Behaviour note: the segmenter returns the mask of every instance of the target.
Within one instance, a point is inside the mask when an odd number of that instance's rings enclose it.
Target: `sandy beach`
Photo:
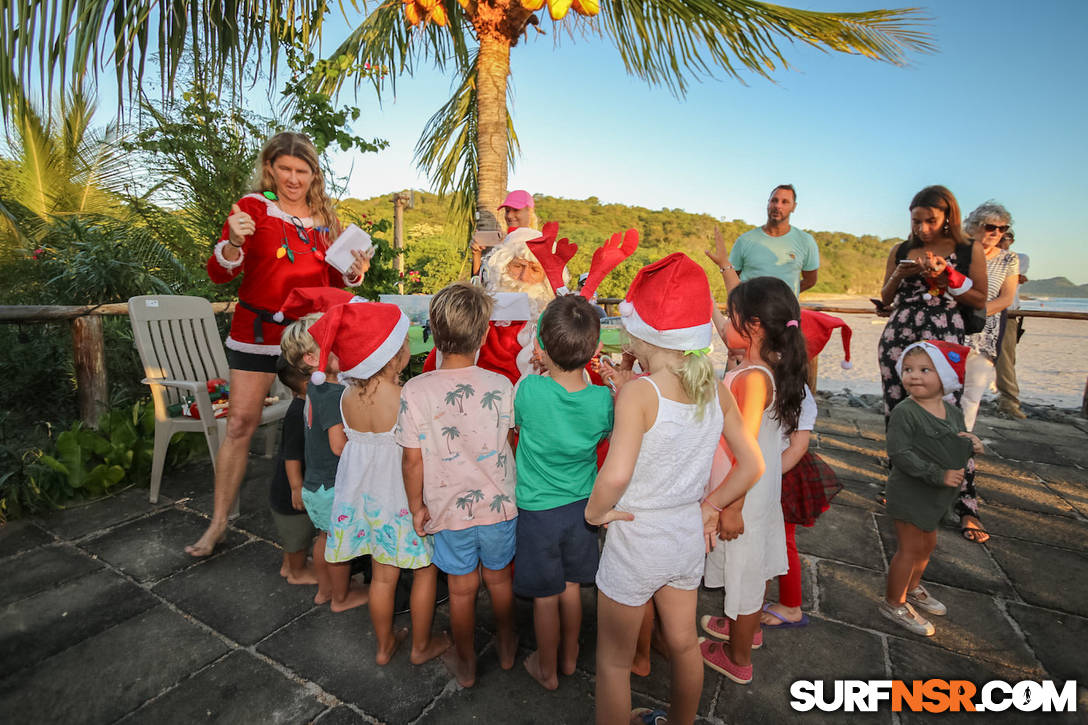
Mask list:
[[[1030,403],[1052,405],[1063,408],[1080,408],[1088,369],[1088,321],[1034,318],[1027,318],[1024,323],[1025,331],[1018,348],[1017,374],[1023,401]],[[864,310],[866,314],[839,314],[853,329],[852,352],[853,369],[845,370],[840,365],[843,359],[841,343],[837,332],[820,355],[818,388],[822,391],[835,392],[847,389],[856,394],[881,394],[877,356],[877,343],[886,320],[875,316],[866,296],[830,295],[811,297],[802,297],[802,303],[816,303]],[[716,340],[714,357],[716,366],[724,366],[725,358],[720,341]]]

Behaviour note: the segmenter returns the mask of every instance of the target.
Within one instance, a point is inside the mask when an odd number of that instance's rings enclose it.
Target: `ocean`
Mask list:
[[[1029,299],[1021,298],[1020,309],[1027,310],[1063,311],[1070,312],[1088,312],[1088,298],[1054,298],[1036,297]]]

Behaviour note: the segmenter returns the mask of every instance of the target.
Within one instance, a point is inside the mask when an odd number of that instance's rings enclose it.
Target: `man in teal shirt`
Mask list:
[[[738,237],[729,256],[729,264],[721,266],[728,290],[743,281],[760,276],[771,276],[781,279],[797,294],[816,285],[819,265],[819,250],[812,235],[790,225],[790,217],[796,206],[796,192],[793,186],[788,184],[775,187],[767,205],[767,222],[760,228],[754,229]],[[737,276],[728,273],[734,270]]]

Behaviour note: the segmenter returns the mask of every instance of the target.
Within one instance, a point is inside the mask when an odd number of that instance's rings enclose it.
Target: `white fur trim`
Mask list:
[[[363,275],[353,279],[348,277],[345,272],[342,276],[345,286],[349,287],[353,287],[357,286],[361,284],[363,280]],[[357,301],[353,299],[348,301]]]
[[[940,349],[928,341],[920,341],[908,345],[900,355],[896,362],[896,370],[898,377],[902,378],[903,361],[909,351],[915,348],[923,348],[930,358],[941,381],[946,398],[961,388],[962,384],[951,364]]]
[[[285,318],[283,311],[276,311],[272,316],[274,321],[278,323],[282,323]]]
[[[531,362],[533,351],[536,332],[536,324],[534,320],[526,323],[518,333],[517,340],[521,346],[521,348],[516,356],[515,361],[516,366],[522,378],[529,374],[533,374],[533,368]]]
[[[634,311],[634,306],[628,300],[624,300],[619,303],[619,312],[622,317],[627,317],[631,315]]]
[[[264,355],[279,355],[281,351],[280,344],[269,345],[243,342],[235,340],[228,335],[224,343],[225,347],[240,352]]]
[[[224,269],[231,270],[235,269],[243,263],[245,255],[243,248],[237,247],[240,255],[237,260],[231,261],[226,259],[222,252],[225,245],[232,244],[227,240],[222,240],[214,246],[214,255],[217,261]]]
[[[365,359],[354,367],[339,374],[339,379],[342,383],[346,378],[363,379],[368,379],[380,371],[400,350],[407,335],[410,324],[409,318],[402,311],[400,317],[393,329],[383,342]]]
[[[845,360],[843,360],[840,364],[842,368],[842,369],[847,370],[852,369],[853,365],[851,361]]]
[[[358,295],[355,295],[347,301],[350,303],[367,302],[370,301],[365,298]]]
[[[948,291],[954,296],[959,296],[970,290],[973,286],[973,282],[970,278],[965,276],[963,284],[959,287],[954,288],[949,286]]]
[[[277,204],[260,193],[252,193],[242,197],[260,200],[266,204],[266,213],[267,215],[281,220],[288,223],[293,223],[292,215],[286,214]],[[312,217],[307,217],[303,218],[297,217],[293,217],[299,219],[304,228],[314,228],[314,222]]]
[[[494,302],[492,313],[490,319],[494,321],[520,321],[529,320],[531,316],[529,297],[525,292],[497,292],[492,295]]]
[[[500,244],[505,244],[508,242],[527,242],[539,238],[543,235],[540,231],[527,227],[519,227],[506,235]]]
[[[653,345],[667,349],[680,350],[696,350],[705,348],[711,345],[713,326],[711,322],[690,327],[667,330],[657,330],[642,320],[637,311],[632,304],[630,314],[623,316],[621,321],[623,326],[628,333]]]

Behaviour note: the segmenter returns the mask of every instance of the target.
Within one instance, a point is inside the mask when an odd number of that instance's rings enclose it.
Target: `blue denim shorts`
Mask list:
[[[315,528],[326,533],[331,530],[331,517],[335,489],[331,487],[327,488],[323,487],[315,491],[304,488],[302,492],[302,500],[305,508]]]
[[[490,570],[501,570],[513,560],[516,548],[517,518],[489,525],[482,525],[460,530],[444,530],[436,532],[433,536],[434,544],[433,563],[441,570],[450,575],[463,575],[473,572],[479,563]]]

